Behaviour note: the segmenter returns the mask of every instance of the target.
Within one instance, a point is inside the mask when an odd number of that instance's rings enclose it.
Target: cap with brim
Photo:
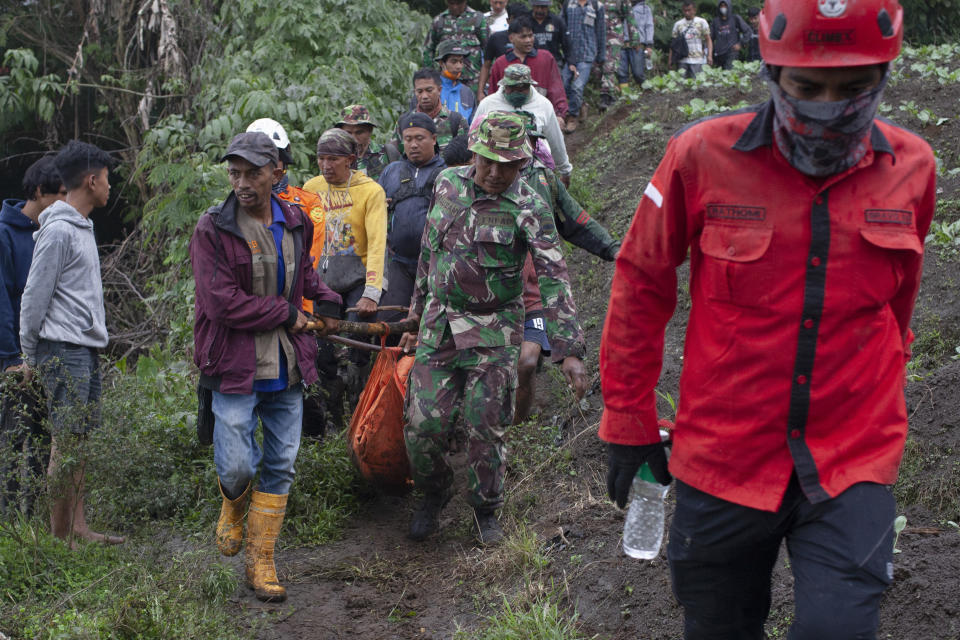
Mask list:
[[[421,112],[411,112],[401,118],[399,127],[401,132],[405,131],[406,129],[415,127],[424,129],[435,135],[437,131],[435,122],[427,115]]]
[[[323,132],[318,140],[316,152],[317,156],[325,155],[334,156],[348,156],[357,154],[357,144],[355,139],[350,133],[338,128],[332,128]]]
[[[504,75],[499,82],[499,86],[512,86],[527,85],[538,86],[538,83],[532,79],[530,68],[523,64],[511,64],[504,71]]]
[[[342,109],[340,113],[340,120],[334,125],[337,127],[344,125],[369,125],[373,127],[377,127],[376,122],[372,120],[368,109],[364,106],[360,104],[352,104]]]
[[[250,162],[253,166],[261,167],[270,163],[277,165],[279,161],[278,149],[269,136],[261,132],[245,132],[236,135],[231,141],[220,161],[226,161],[232,157],[238,157]]]
[[[468,56],[471,52],[456,40],[445,40],[438,46],[436,55],[434,59],[436,61],[442,61],[446,56],[455,55]]]
[[[532,0],[531,2],[531,6],[551,6],[552,2],[552,0]]]
[[[489,113],[470,135],[470,150],[488,159],[498,162],[511,162],[528,159],[532,156],[532,151],[522,118],[514,113],[495,111]]]

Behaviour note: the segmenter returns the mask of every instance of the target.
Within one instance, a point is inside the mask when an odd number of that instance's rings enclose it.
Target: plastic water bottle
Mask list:
[[[664,500],[669,490],[669,485],[662,485],[656,481],[648,464],[644,462],[633,481],[633,497],[625,521],[623,533],[623,547],[625,554],[633,558],[651,560],[659,554],[664,534],[665,519],[664,512]],[[661,437],[665,440],[668,436],[667,432],[661,430]]]
[[[651,51],[645,55],[645,67],[648,72],[653,69],[652,51]]]

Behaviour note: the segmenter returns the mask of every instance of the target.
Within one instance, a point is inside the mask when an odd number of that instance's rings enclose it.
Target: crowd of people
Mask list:
[[[667,554],[688,638],[760,638],[770,605],[770,572],[784,538],[791,556],[797,606],[791,638],[873,638],[880,596],[892,578],[893,483],[907,431],[902,382],[925,237],[935,207],[935,162],[927,144],[875,115],[902,38],[903,12],[896,0],[862,0],[854,11],[843,2],[772,0],[746,23],[722,0],[712,25],[697,17],[691,2],[673,31],[686,45],[677,61],[691,75],[704,63],[727,67],[743,47],[763,54],[771,101],[687,127],[674,136],[647,187],[622,247],[566,190],[572,169],[561,128],[582,113],[582,88],[595,66],[602,72],[601,96],[612,96],[624,74],[643,73],[652,30],[648,7],[604,0],[569,0],[555,16],[544,1],[533,0],[533,11],[494,0],[487,15],[450,0],[449,9],[434,20],[405,112],[375,145],[376,122],[362,104],[346,105],[315,143],[318,175],[299,187],[289,184],[290,138],[281,122],[265,117],[234,136],[221,158],[233,190],[200,217],[189,246],[196,288],[194,358],[214,421],[214,458],[222,500],[215,538],[223,555],[245,552],[246,581],[265,602],[286,598],[272,562],[303,433],[320,438],[329,424],[338,430],[368,363],[367,350],[335,348],[327,339],[345,318],[369,322],[408,319],[417,329],[394,337],[402,352],[415,354],[406,396],[405,444],[419,498],[407,535],[421,542],[436,532],[454,482],[449,460],[459,415],[466,431],[467,497],[480,543],[494,545],[505,536],[497,515],[504,499],[504,432],[531,414],[534,372],[544,354],[555,362],[578,397],[587,389],[584,345],[560,238],[617,265],[599,353],[605,407],[598,436],[608,443],[608,492],[622,508],[637,470],[645,462],[660,483],[676,482],[677,500]],[[24,201],[5,201],[0,219],[5,301],[4,368],[29,381],[37,371],[46,397],[30,414],[46,413],[53,430],[50,475],[55,477],[63,438],[82,438],[96,425],[99,396],[98,353],[108,342],[98,260],[88,213],[108,200],[110,156],[93,145],[76,141],[30,168],[24,180]],[[669,468],[655,402],[665,329],[676,303],[676,268],[689,256],[692,301]],[[59,537],[122,542],[86,527],[81,464],[52,495],[51,528]],[[490,43],[504,31],[510,47],[493,57]]]

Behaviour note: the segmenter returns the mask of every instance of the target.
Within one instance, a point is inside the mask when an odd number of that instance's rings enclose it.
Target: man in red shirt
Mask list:
[[[761,638],[770,603],[770,577],[782,540],[786,539],[795,581],[795,611],[791,639],[875,638],[880,598],[893,577],[892,549],[895,503],[887,486],[895,482],[908,427],[903,388],[911,335],[909,323],[920,280],[923,244],[935,206],[935,162],[930,148],[918,137],[875,116],[892,61],[902,42],[903,11],[897,0],[767,0],[760,18],[760,44],[772,97],[768,103],[702,121],[676,133],[643,196],[618,258],[599,360],[605,408],[598,435],[609,444],[608,492],[623,507],[634,475],[644,460],[663,484],[677,477],[677,502],[667,550],[675,594],[685,610],[685,638]],[[665,326],[676,305],[676,272],[689,252],[691,306],[669,472],[658,432],[654,390],[660,372]]]
[[[536,49],[532,18],[525,14],[511,20],[508,30],[509,38],[514,48],[495,60],[492,67],[489,80],[491,89],[495,90],[503,76],[507,66],[518,63],[528,66],[531,71],[531,77],[539,85],[538,89],[549,99],[561,123],[568,113],[568,103],[562,79],[555,59],[548,50]]]

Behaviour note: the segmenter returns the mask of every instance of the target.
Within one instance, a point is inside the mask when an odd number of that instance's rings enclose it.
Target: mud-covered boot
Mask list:
[[[439,528],[439,514],[450,499],[449,495],[445,494],[428,492],[421,503],[415,511],[412,517],[408,534],[408,538],[415,541],[421,541],[425,539]]]
[[[489,546],[499,544],[503,539],[505,534],[498,520],[495,509],[483,508],[477,508],[474,512],[479,541],[484,545]]]
[[[279,583],[274,562],[274,549],[284,517],[288,494],[270,494],[253,490],[247,521],[248,530],[245,554],[246,576],[247,585],[254,590],[257,599],[267,602],[283,602],[286,598],[286,589]]]
[[[216,530],[216,539],[218,548],[223,556],[234,556],[239,552],[242,544],[243,524],[247,509],[247,504],[250,492],[249,483],[240,496],[232,500],[227,497],[218,478],[218,483],[223,500]]]

